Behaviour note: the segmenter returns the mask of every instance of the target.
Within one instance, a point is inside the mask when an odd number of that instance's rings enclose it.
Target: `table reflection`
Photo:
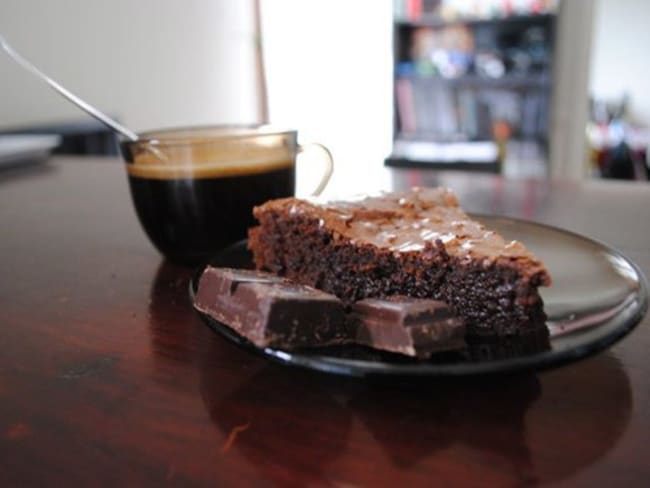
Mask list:
[[[298,480],[303,484],[352,484],[391,483],[399,480],[426,483],[436,476],[442,479],[460,476],[475,463],[483,466],[486,483],[538,483],[569,478],[597,461],[616,445],[629,421],[632,400],[629,379],[615,356],[608,352],[582,362],[540,375],[495,376],[424,381],[370,381],[325,375],[273,364],[228,342],[198,320],[186,293],[190,272],[162,262],[152,286],[150,310],[151,347],[158,383],[169,390],[187,382],[165,381],[180,364],[189,376],[196,367],[198,371],[198,392],[216,431],[211,434],[214,451],[223,456],[236,456],[253,466],[262,478],[281,485]],[[389,466],[377,480],[376,462]]]

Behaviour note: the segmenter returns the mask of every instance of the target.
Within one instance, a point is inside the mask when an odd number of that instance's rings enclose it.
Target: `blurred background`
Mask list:
[[[54,2],[31,0],[3,0],[0,4],[0,31],[20,53],[64,85],[136,131],[183,125],[266,122],[299,129],[302,142],[318,141],[330,147],[336,159],[335,187],[364,191],[383,186],[388,165],[499,173],[511,178],[587,178],[647,180],[650,115],[650,62],[645,49],[650,43],[650,2],[642,0],[314,0],[187,0],[180,2],[173,0],[61,0]],[[0,66],[3,94],[0,98],[0,133],[53,133],[61,136],[57,152],[71,154],[116,154],[115,136],[19,68],[1,53]]]

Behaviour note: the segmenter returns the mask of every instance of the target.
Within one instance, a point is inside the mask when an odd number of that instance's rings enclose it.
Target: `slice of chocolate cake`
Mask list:
[[[518,241],[509,241],[467,216],[459,206],[455,195],[449,189],[435,188],[374,196],[348,201],[324,202],[291,198],[274,200],[255,208],[254,213],[260,224],[249,231],[249,245],[258,269],[264,269],[336,295],[349,304],[365,298],[401,295],[442,300],[464,319],[468,329],[468,335],[508,337],[524,335],[536,337],[542,348],[548,345],[543,304],[537,287],[549,285],[551,280],[544,265]]]

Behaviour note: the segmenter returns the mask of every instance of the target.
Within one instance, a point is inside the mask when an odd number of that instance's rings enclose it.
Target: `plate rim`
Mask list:
[[[509,216],[478,213],[468,213],[473,218],[486,218],[547,228],[599,246],[608,252],[621,258],[632,268],[638,277],[639,286],[634,299],[616,315],[628,314],[615,329],[576,347],[559,351],[550,350],[514,358],[474,362],[444,363],[432,363],[428,362],[399,364],[382,361],[370,361],[323,355],[321,351],[316,354],[305,354],[306,350],[290,351],[268,347],[259,348],[224,324],[194,308],[196,312],[209,327],[237,346],[273,362],[293,367],[332,374],[364,378],[369,377],[405,377],[418,378],[483,376],[501,374],[516,374],[534,371],[544,371],[588,358],[602,352],[625,337],[638,326],[648,310],[649,303],[647,278],[638,265],[619,250],[597,239],[591,238],[573,231],[544,223]],[[195,287],[202,272],[218,256],[245,246],[248,240],[243,239],[217,251],[212,258],[198,267],[193,274],[188,284],[190,301],[193,306]]]

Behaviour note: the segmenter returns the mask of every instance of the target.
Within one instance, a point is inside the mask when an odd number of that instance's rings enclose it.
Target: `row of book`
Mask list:
[[[477,20],[501,18],[519,15],[532,15],[556,13],[559,5],[559,0],[393,0],[394,15],[395,19],[399,20],[416,22],[422,20],[431,20],[452,22],[466,20]]]
[[[500,89],[473,87],[469,88],[440,83],[432,87],[432,79],[398,78],[395,84],[398,124],[398,134],[412,139],[435,140],[469,140],[492,139],[495,123],[507,124],[512,134],[525,139],[545,138],[548,129],[549,97],[547,90],[529,90],[521,92]]]

